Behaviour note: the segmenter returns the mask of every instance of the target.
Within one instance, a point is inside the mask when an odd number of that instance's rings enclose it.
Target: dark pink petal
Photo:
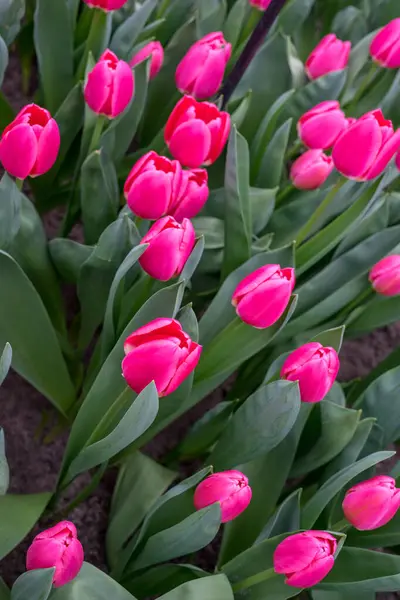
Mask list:
[[[33,168],[37,158],[37,139],[30,125],[26,124],[20,124],[9,130],[7,134],[2,137],[0,144],[0,160],[5,170],[11,175],[20,179],[25,179],[30,173]]]

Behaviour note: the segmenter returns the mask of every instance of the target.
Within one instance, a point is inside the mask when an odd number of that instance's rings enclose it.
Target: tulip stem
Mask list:
[[[89,155],[97,149],[98,149],[99,144],[106,118],[104,116],[100,115],[96,120],[96,121],[89,149],[88,154]]]
[[[23,187],[24,180],[22,179],[17,178],[15,181],[15,183],[18,189],[21,191]]]
[[[233,588],[234,593],[244,590],[258,584],[277,576],[277,574],[273,568],[268,569],[232,585],[232,590]]]
[[[296,189],[293,185],[289,184],[290,185],[287,185],[285,189],[280,192],[277,196],[275,204],[275,208],[281,205],[283,201],[285,201],[292,193]]]
[[[334,200],[336,195],[343,185],[347,182],[347,178],[340,177],[340,178],[335,185],[326,196],[325,198],[310,218],[300,230],[296,237],[296,247],[300,246],[303,241],[309,236],[313,229],[315,225],[319,222],[321,218],[326,212],[329,207]]]

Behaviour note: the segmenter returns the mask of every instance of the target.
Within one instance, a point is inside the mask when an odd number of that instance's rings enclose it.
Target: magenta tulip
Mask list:
[[[370,46],[370,53],[374,61],[383,67],[394,69],[400,68],[400,18],[396,18],[388,23],[374,38]]]
[[[324,579],[332,569],[334,565],[335,555],[337,548],[337,542],[334,536],[324,531],[311,530],[305,532],[299,533],[289,536],[278,545],[273,556],[274,569],[276,573],[286,575],[285,583],[290,586],[298,588],[306,588],[313,587]]]
[[[262,11],[265,11],[268,7],[270,4],[272,0],[249,0],[249,4],[254,7]]]
[[[338,101],[326,101],[317,105],[306,113],[299,119],[297,127],[298,135],[303,144],[311,149],[326,149],[332,147],[342,132],[346,129],[348,122],[343,112]]]
[[[382,259],[370,270],[369,279],[375,291],[380,294],[386,296],[395,296],[400,294],[400,255],[391,255]]]
[[[58,155],[60,144],[60,135],[58,125],[48,111],[33,103],[24,107],[10,124],[4,130],[0,142],[0,160],[5,170],[14,177],[24,179],[28,176],[35,177],[46,173],[54,164]]]
[[[185,189],[183,193],[176,203],[171,206],[169,212],[179,223],[185,218],[192,218],[200,212],[207,201],[209,195],[208,180],[208,175],[206,169],[193,169],[191,170],[184,170],[182,173],[185,185]]]
[[[221,522],[224,523],[231,521],[238,517],[248,506],[251,500],[252,494],[252,490],[248,483],[248,479],[241,471],[232,470],[212,474],[205,479],[197,486],[194,496],[194,504],[197,511],[219,501],[221,508]]]
[[[385,119],[381,110],[377,109],[364,115],[349,126],[347,130],[340,136],[333,148],[332,156],[336,169],[348,178],[360,181],[371,180],[382,174],[388,164],[400,147],[400,129],[394,131],[391,121]]]
[[[72,581],[78,574],[82,566],[84,558],[83,548],[80,542],[77,538],[77,531],[75,525],[68,521],[63,521],[54,526],[41,532],[34,539],[27,552],[26,563],[26,570],[32,570],[50,568],[54,567],[53,583],[54,587],[60,587]]]
[[[83,0],[89,7],[93,8],[97,8],[102,10],[106,12],[117,10],[123,7],[128,0]]]
[[[328,156],[321,150],[314,149],[307,151],[296,160],[291,167],[290,176],[292,183],[296,188],[304,190],[313,190],[318,188],[324,183],[331,173],[334,167],[332,158]]]
[[[148,232],[143,238],[141,244],[150,244],[139,260],[141,267],[152,277],[161,281],[167,281],[172,278],[180,275],[192,251],[195,244],[195,231],[192,224],[189,219],[185,218],[179,224],[172,216],[167,216],[155,222]]]
[[[191,339],[183,330],[179,322],[174,319],[164,318],[158,318],[137,330],[127,338],[124,345],[125,357],[122,362],[123,375],[128,384],[136,393],[140,393],[151,381],[155,383],[159,396],[164,397],[174,392],[189,375],[193,372],[200,358],[202,347]]]
[[[165,130],[165,140],[172,155],[184,165],[193,168],[197,168],[202,165],[210,165],[219,157],[228,139],[230,130],[230,115],[226,112],[220,111],[215,104],[204,102],[200,103],[190,96],[184,96],[176,105],[167,122]]]
[[[289,381],[298,381],[299,385],[301,401],[311,403],[320,402],[326,395],[332,387],[336,379],[340,364],[337,353],[332,347],[323,347],[319,342],[310,342],[298,348],[287,357],[281,369],[281,377]]]
[[[292,291],[295,285],[295,276],[293,268],[287,268],[281,269],[280,265],[276,264],[272,264],[261,267],[245,277],[237,287],[232,298],[232,303],[236,310],[237,315],[246,323],[260,329],[266,328],[272,325],[281,317],[288,305]]]
[[[305,69],[309,78],[313,80],[332,72],[344,69],[347,65],[349,60],[351,48],[351,42],[347,41],[344,42],[337,38],[335,34],[332,33],[325,36],[319,43],[311,53],[305,63]]]
[[[203,100],[213,96],[219,89],[223,79],[226,66],[230,58],[232,49],[230,44],[225,40],[222,32],[214,32],[208,34],[198,41],[192,46],[178,65],[175,76],[176,85],[181,92],[191,95],[198,99]]]
[[[129,64],[132,68],[146,60],[147,58],[151,57],[150,62],[150,79],[152,79],[158,74],[162,67],[164,59],[164,51],[161,43],[157,41],[153,41],[144,46],[131,60]]]
[[[373,530],[381,527],[387,524],[396,514],[400,506],[400,489],[396,489],[396,481],[392,477],[381,475],[355,485],[346,494],[342,506],[346,519],[357,529],[362,531],[367,530]]]
[[[134,75],[130,66],[125,61],[119,60],[115,54],[107,49],[102,55],[97,63],[88,75],[87,81],[84,90],[85,101],[93,112],[103,115],[111,119],[117,117],[126,109],[130,102],[134,93]]]

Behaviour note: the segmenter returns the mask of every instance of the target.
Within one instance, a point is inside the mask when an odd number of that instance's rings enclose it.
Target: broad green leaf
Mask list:
[[[375,530],[369,531],[358,531],[352,527],[349,531],[346,542],[348,545],[363,548],[380,548],[398,546],[400,543],[400,513],[398,512],[387,524]]]
[[[300,503],[302,488],[295,491],[285,499],[271,518],[258,537],[255,543],[256,544],[260,543],[266,539],[288,532],[293,532],[300,529]]]
[[[346,87],[345,92],[343,95],[343,101],[348,102],[354,96],[351,87],[357,77],[367,62],[370,58],[370,54],[369,51],[371,43],[377,32],[375,31],[370,33],[357,43],[351,50],[347,73]]]
[[[73,240],[65,238],[55,238],[49,241],[49,252],[53,263],[57,271],[62,279],[70,283],[76,283],[78,279],[80,271],[83,265],[93,253],[94,247],[81,244]]]
[[[388,297],[377,295],[361,306],[348,317],[346,327],[348,334],[353,337],[358,336],[391,324],[399,320],[400,312],[400,299],[398,296]]]
[[[197,15],[196,16],[196,23],[197,35],[199,39],[208,34],[222,29],[225,18],[227,6],[226,5],[226,0],[196,0]]]
[[[2,578],[0,576],[0,600],[11,600],[11,593],[8,587],[4,582]]]
[[[347,6],[347,7],[339,11],[336,15],[332,25],[332,29],[339,39],[352,41],[353,46],[365,36],[368,30],[367,18],[366,17],[361,9],[354,6]]]
[[[250,188],[250,200],[252,216],[252,221],[253,233],[259,234],[264,230],[272,215],[275,207],[275,201],[278,188],[277,187],[272,189],[268,189]],[[253,254],[254,252],[255,246],[253,242],[252,248]]]
[[[8,50],[6,44],[3,38],[0,35],[0,85],[2,84],[4,77],[5,72],[8,65],[8,57],[9,59]]]
[[[189,432],[185,437],[179,448],[180,456],[187,457],[198,456],[207,451],[217,440],[228,424],[230,417],[235,407],[235,402],[220,402],[213,408],[209,411],[194,424]]]
[[[1,386],[6,377],[11,366],[12,360],[12,349],[11,345],[7,342],[4,347],[4,348],[0,357],[0,384]]]
[[[285,167],[285,156],[289,139],[290,132],[292,124],[292,119],[288,119],[276,132],[268,144],[261,160],[260,167],[256,180],[256,186],[263,188],[274,188],[279,186]]]
[[[137,596],[140,600],[152,596],[166,593],[187,582],[203,577],[209,576],[209,573],[199,568],[189,564],[183,564],[167,563],[167,564],[155,566],[146,570],[142,574],[138,574],[123,580],[123,584],[126,589]]]
[[[223,31],[225,39],[230,43],[234,49],[238,42],[240,35],[246,12],[247,4],[247,0],[236,0],[227,17],[224,24]]]
[[[3,0],[0,7],[0,34],[9,47],[19,33],[21,26],[21,22],[25,13],[25,0]]]
[[[133,596],[118,583],[113,579],[89,563],[84,562],[82,568],[76,578],[68,584],[58,588],[54,588],[50,596],[50,600],[129,600],[136,600]]]
[[[160,600],[233,600],[234,596],[230,585],[227,579],[224,575],[214,575],[209,577],[205,577],[197,580],[185,583],[174,590],[160,597]]]
[[[341,326],[336,328],[327,330],[323,332],[312,338],[311,342],[318,342],[324,346],[333,347],[338,354],[341,348],[345,331],[345,326]]]
[[[0,427],[0,494],[1,496],[6,494],[9,484],[9,469],[8,465],[5,451],[5,447],[4,430]]]
[[[315,3],[315,0],[289,0],[283,8],[280,14],[277,22],[279,27],[281,28],[285,35],[292,36],[296,29],[300,28],[303,23],[308,17]]]
[[[146,0],[143,4],[130,15],[115,31],[111,40],[110,48],[120,59],[127,60],[133,57],[131,55],[132,50],[148,19],[157,5],[157,0]]]
[[[12,588],[11,593],[11,600],[32,600],[47,600],[51,592],[55,568],[48,568],[46,569],[38,569],[25,572],[17,579]]]

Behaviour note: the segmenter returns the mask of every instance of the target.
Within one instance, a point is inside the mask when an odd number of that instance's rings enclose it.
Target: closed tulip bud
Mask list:
[[[221,511],[221,522],[224,523],[234,520],[247,508],[250,503],[252,495],[252,490],[248,483],[248,479],[241,471],[231,470],[213,474],[204,479],[196,488],[194,496],[194,504],[197,511],[218,502],[220,503]]]
[[[305,63],[305,69],[309,78],[313,80],[332,72],[344,69],[347,65],[349,60],[351,48],[351,42],[347,41],[344,42],[337,38],[336,35],[331,33],[325,36],[319,43],[311,53]]]
[[[299,121],[297,127],[298,135],[304,145],[311,149],[326,149],[332,147],[340,135],[346,128],[348,124],[347,120],[337,101],[326,101],[317,105],[302,116]]]
[[[141,63],[150,57],[150,79],[152,79],[158,74],[162,67],[164,58],[164,51],[161,43],[157,41],[153,41],[144,46],[131,60],[129,64],[132,68]]]
[[[355,485],[346,494],[342,506],[346,518],[352,526],[361,531],[368,530],[374,530],[387,524],[396,514],[400,506],[400,489],[396,489],[396,482],[392,477],[386,476],[377,476]]]
[[[155,383],[159,396],[164,397],[174,392],[196,367],[200,357],[202,347],[191,339],[183,330],[179,322],[174,319],[164,318],[158,318],[137,330],[127,338],[124,345],[125,357],[122,362],[123,375],[127,383],[136,393],[140,393],[151,381]]]
[[[340,366],[340,362],[336,351],[330,347],[323,347],[319,342],[310,342],[300,347],[290,354],[286,359],[281,370],[281,377],[289,381],[298,381],[299,385],[301,401],[311,403],[320,402],[326,395],[332,387],[336,379]]]
[[[28,176],[35,177],[46,173],[54,164],[58,155],[60,144],[60,135],[58,125],[48,111],[33,103],[24,107],[10,124],[4,130],[0,142],[0,160],[5,170],[14,177],[24,179]]]
[[[296,188],[304,190],[313,190],[319,188],[327,179],[333,170],[334,166],[332,158],[328,156],[321,150],[314,149],[307,151],[296,160],[291,167],[290,176],[292,183]]]
[[[203,37],[192,46],[178,65],[175,76],[176,85],[181,92],[195,97],[201,100],[206,99],[212,96],[217,92],[221,85],[226,67],[231,55],[231,45],[225,40],[222,32],[213,32]]]
[[[272,325],[281,317],[288,305],[295,283],[294,268],[287,268],[281,269],[280,265],[276,264],[272,264],[261,267],[245,277],[237,287],[232,298],[232,303],[236,310],[237,315],[246,323],[260,329],[266,328]]]
[[[41,532],[34,539],[27,552],[26,563],[26,570],[32,570],[50,568],[55,567],[53,578],[54,587],[60,587],[72,581],[78,574],[82,566],[84,558],[83,548],[80,542],[77,538],[77,531],[75,525],[68,521],[63,521],[54,526]]]
[[[134,93],[134,75],[130,66],[125,61],[119,60],[115,54],[107,49],[102,55],[97,63],[88,75],[87,81],[84,90],[85,101],[93,112],[107,117],[111,119],[120,115],[127,107],[131,100]]]
[[[380,294],[386,296],[395,296],[400,294],[400,255],[391,255],[382,259],[370,270],[369,279],[375,291]]]
[[[268,7],[272,0],[249,0],[249,4],[254,7],[262,11],[265,11]]]
[[[286,575],[285,583],[290,586],[298,588],[309,588],[314,586],[323,580],[328,574],[334,566],[335,555],[337,548],[337,542],[334,536],[324,531],[311,530],[289,536],[278,545],[274,553],[273,558],[274,569],[276,573]]]
[[[374,61],[383,67],[394,69],[400,68],[400,18],[396,18],[388,23],[374,38],[370,46],[370,53]]]
[[[176,105],[167,122],[165,130],[165,140],[172,155],[184,165],[193,168],[197,168],[202,165],[211,165],[220,155],[228,139],[230,130],[230,115],[226,112],[220,111],[215,104],[204,102],[198,102],[190,96],[184,96]]]
[[[102,10],[106,12],[117,10],[123,7],[128,0],[83,0],[89,7],[93,8],[97,8]]]
[[[208,176],[206,169],[193,169],[191,170],[185,170],[182,172],[184,184],[184,191],[176,203],[169,208],[169,212],[179,223],[184,218],[191,218],[199,213],[207,201],[209,195]]]
[[[382,174],[388,164],[400,147],[400,129],[394,131],[391,121],[385,119],[381,110],[377,109],[364,115],[349,126],[339,138],[333,148],[332,156],[336,169],[348,178],[360,181],[371,180]]]
[[[172,278],[180,275],[193,249],[195,242],[195,231],[191,222],[185,218],[180,225],[172,216],[167,216],[157,221],[143,238],[141,244],[150,244],[139,260],[141,267],[153,278],[163,281],[167,281]]]

